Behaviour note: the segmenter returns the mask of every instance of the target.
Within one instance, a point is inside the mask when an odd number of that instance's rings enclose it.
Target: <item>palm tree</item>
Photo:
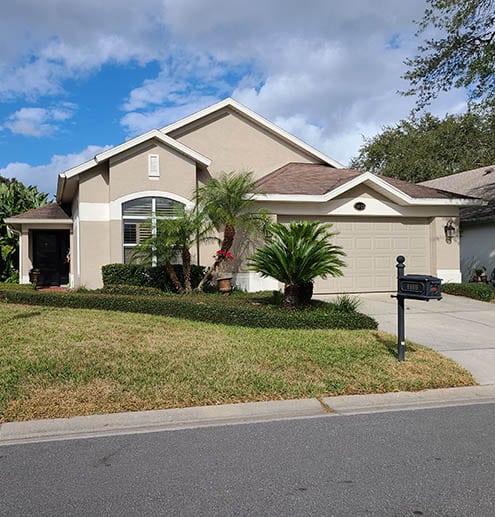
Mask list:
[[[198,205],[209,217],[217,229],[223,228],[223,236],[220,247],[221,253],[217,253],[214,264],[208,271],[198,287],[200,291],[209,275],[217,270],[219,265],[232,247],[236,233],[236,228],[241,228],[250,233],[256,233],[267,224],[267,216],[264,210],[256,209],[254,197],[256,190],[256,183],[250,172],[237,173],[233,172],[227,173],[223,172],[218,177],[210,179],[207,183],[197,189],[196,196]]]
[[[342,276],[341,267],[346,265],[341,259],[345,254],[340,246],[331,244],[330,240],[335,234],[330,231],[332,225],[328,223],[301,221],[303,222],[292,222],[288,225],[277,223],[271,224],[267,230],[268,238],[267,243],[256,251],[250,259],[249,264],[252,270],[259,272],[264,277],[272,277],[284,283],[283,305],[289,307],[295,307],[310,301],[313,288],[313,281],[316,277],[337,276]]]
[[[201,242],[209,239],[214,227],[211,222],[203,213],[196,210],[188,210],[180,207],[176,212],[174,217],[169,219],[157,219],[154,223],[150,220],[146,223],[149,227],[148,232],[150,236],[134,249],[133,259],[164,266],[175,289],[180,293],[192,293],[191,278],[191,255],[190,250],[195,242]],[[184,286],[180,281],[172,264],[178,253],[181,254],[184,279]]]
[[[191,255],[190,250],[195,243],[203,242],[210,239],[214,229],[210,219],[204,213],[197,210],[190,210],[182,209],[177,212],[177,218],[161,221],[167,225],[166,231],[170,234],[174,236],[176,250],[180,250],[182,261],[184,280],[184,293],[192,293],[191,278]]]

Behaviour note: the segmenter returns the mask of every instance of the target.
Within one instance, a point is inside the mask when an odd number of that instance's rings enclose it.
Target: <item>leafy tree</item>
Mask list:
[[[475,109],[460,115],[448,115],[442,120],[428,113],[419,118],[412,114],[408,120],[402,120],[395,125],[385,127],[381,133],[365,141],[358,154],[351,162],[351,167],[413,182],[419,182],[483,166],[495,162],[495,108]]]
[[[265,277],[271,276],[284,284],[283,305],[291,308],[309,302],[312,296],[313,282],[316,277],[337,276],[342,276],[341,267],[346,266],[341,259],[345,254],[340,246],[331,244],[330,240],[335,234],[330,231],[332,225],[328,223],[301,221],[303,222],[293,222],[288,225],[277,223],[272,224],[267,228],[268,238],[267,243],[258,249],[249,261],[250,267]]]
[[[0,277],[0,281],[5,281],[13,274],[18,257],[18,236],[13,233],[7,226],[4,220],[9,217],[23,213],[31,209],[40,207],[48,203],[48,194],[39,192],[35,186],[26,186],[22,183],[14,179],[7,179],[0,176]]]
[[[202,213],[195,210],[179,209],[174,218],[150,220],[145,223],[148,228],[149,237],[133,249],[133,260],[165,267],[168,275],[176,290],[181,293],[192,293],[191,280],[191,255],[190,250],[196,242],[204,241],[210,238],[213,228],[210,220]],[[181,256],[184,276],[184,286],[180,281],[172,264],[179,252]]]
[[[417,37],[432,29],[433,37],[427,39],[418,48],[418,55],[404,62],[410,68],[402,77],[410,81],[411,87],[405,94],[418,96],[417,103],[418,108],[423,108],[442,91],[446,91],[453,88],[467,88],[471,100],[495,102],[495,0],[427,0],[427,7],[422,20],[418,22]]]
[[[241,228],[250,233],[258,233],[267,222],[266,212],[255,207],[254,193],[256,192],[256,184],[250,172],[237,173],[231,172],[222,174],[217,178],[212,178],[204,185],[198,188],[196,193],[198,206],[207,214],[217,229],[223,228],[223,236],[220,247],[221,253],[217,254],[213,265],[208,271],[198,287],[200,291],[209,275],[217,270],[220,264],[225,260],[226,254],[232,247],[236,233],[236,228]]]

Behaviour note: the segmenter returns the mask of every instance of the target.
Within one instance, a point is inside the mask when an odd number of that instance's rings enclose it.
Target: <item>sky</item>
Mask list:
[[[426,0],[308,0],[242,0],[4,0],[0,22],[0,176],[17,179],[53,195],[58,174],[93,157],[97,153],[151,129],[161,127],[230,96],[346,166],[366,139],[378,134],[382,128],[409,116],[415,99],[397,94],[409,85],[400,77],[406,70],[403,60],[414,55],[419,42],[414,21],[422,18]],[[428,110],[439,116],[462,112],[466,107],[464,93],[455,90],[442,95]]]

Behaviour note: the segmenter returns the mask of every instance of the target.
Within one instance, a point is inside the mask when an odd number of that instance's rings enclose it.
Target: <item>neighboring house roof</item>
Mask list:
[[[461,211],[461,220],[466,223],[495,221],[495,165],[491,165],[447,176],[426,181],[420,184],[435,188],[440,188],[455,193],[477,197],[487,201],[486,206],[463,208]]]
[[[72,220],[68,207],[63,207],[57,203],[51,203],[42,207],[30,210],[24,213],[10,217],[5,219],[5,222],[9,224],[13,224],[41,222],[71,222]]]
[[[340,195],[362,183],[371,183],[375,189],[406,204],[443,204],[466,205],[480,205],[480,200],[466,196],[459,195],[396,179],[350,169],[336,169],[325,165],[302,163],[289,163],[257,181],[258,193],[255,197],[260,200],[324,202]]]
[[[276,125],[232,98],[227,98],[223,100],[178,121],[161,128],[161,131],[166,134],[170,134],[186,126],[227,108],[239,113],[257,125],[280,138],[321,161],[335,168],[344,168],[343,165]]]

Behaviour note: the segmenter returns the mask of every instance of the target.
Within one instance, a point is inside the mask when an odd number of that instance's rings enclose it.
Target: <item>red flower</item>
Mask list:
[[[216,252],[216,257],[218,258],[222,258],[227,260],[232,261],[234,260],[234,256],[229,252],[221,249]]]

